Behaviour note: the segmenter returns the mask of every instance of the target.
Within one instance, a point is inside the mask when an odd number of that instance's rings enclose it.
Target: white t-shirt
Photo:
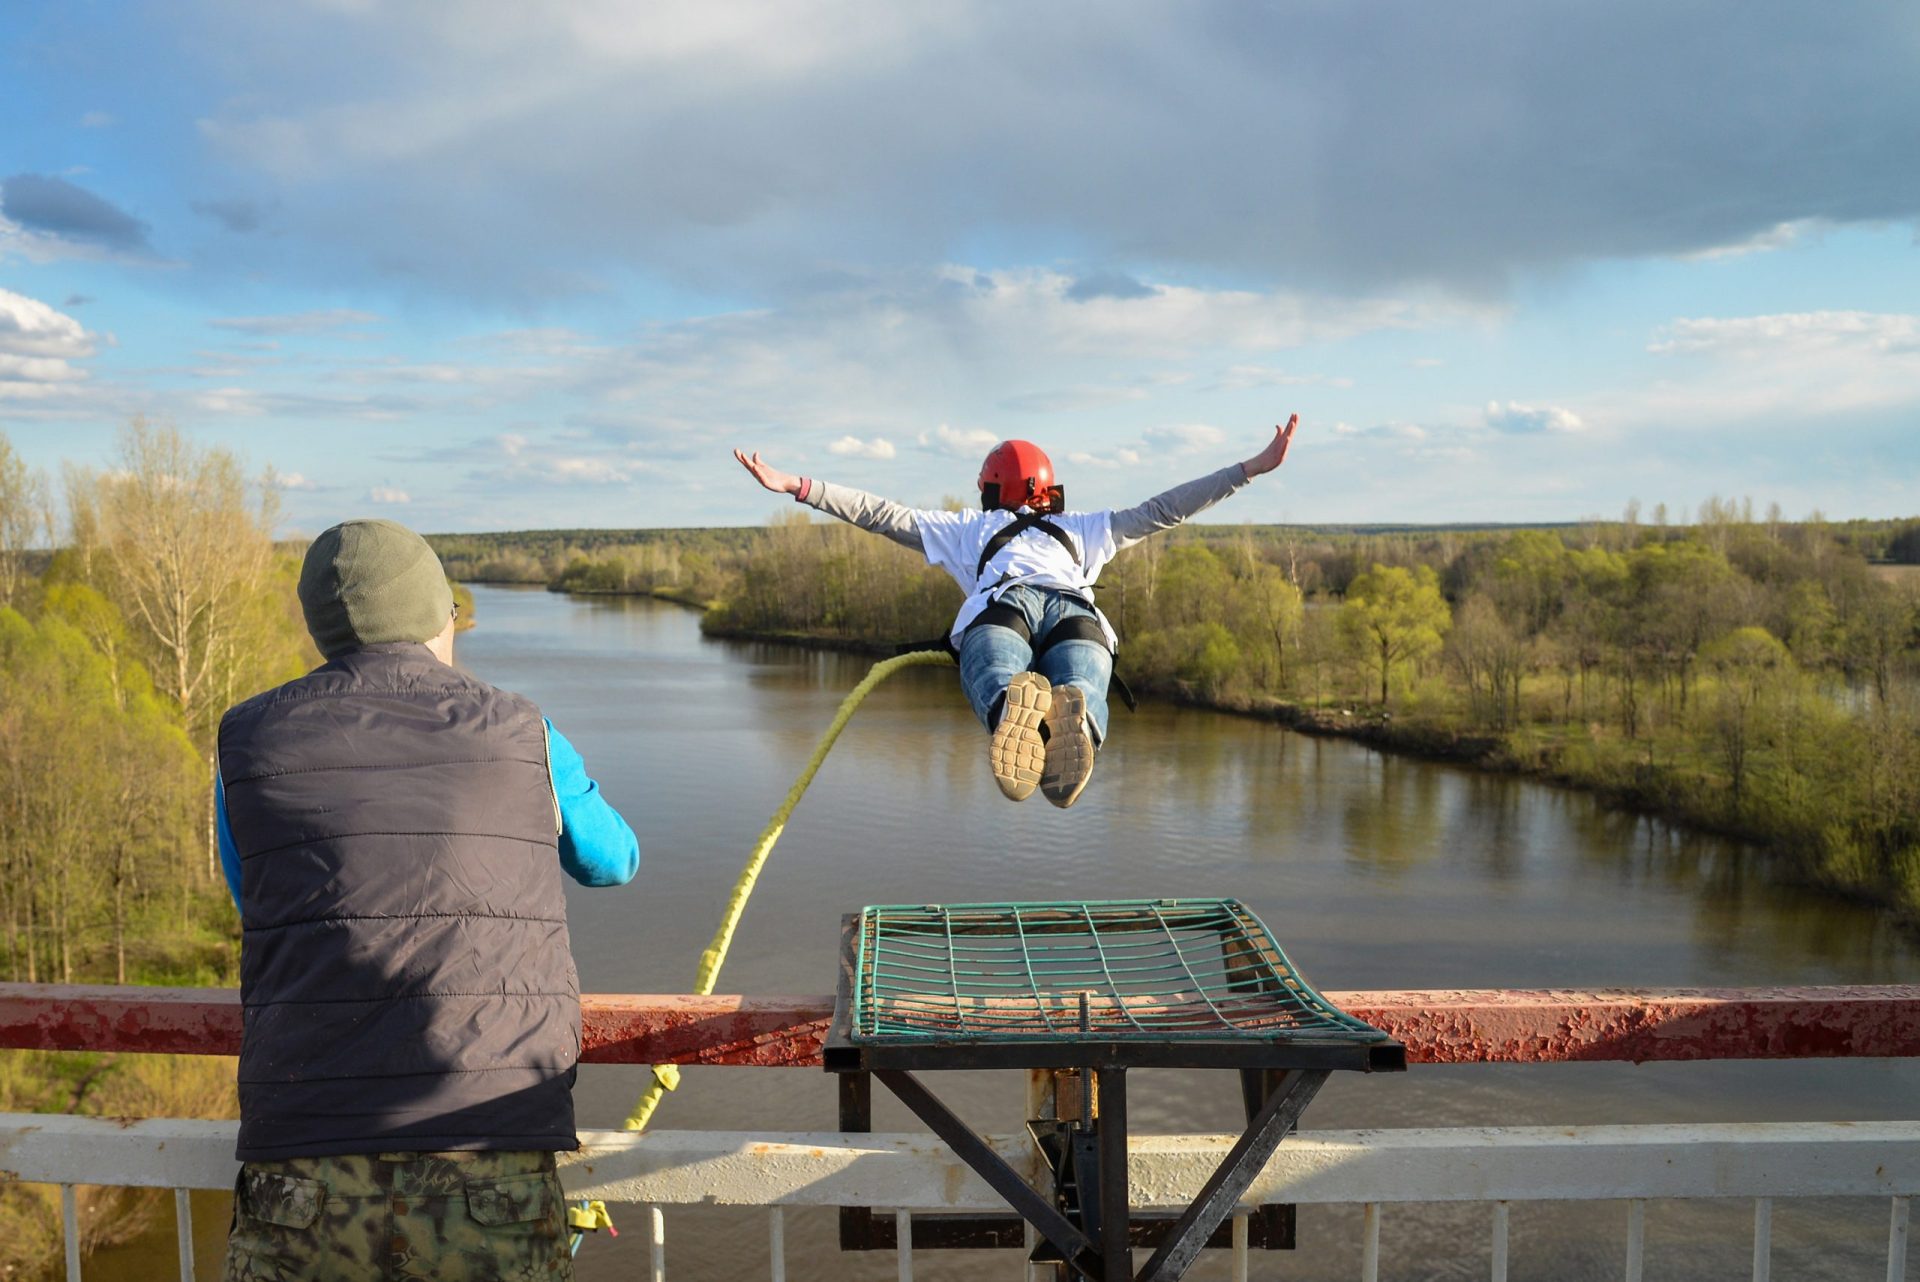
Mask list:
[[[956,648],[968,626],[1004,590],[1017,584],[1061,590],[1093,605],[1092,587],[1101,570],[1117,553],[1109,511],[1053,514],[1044,518],[1067,535],[1079,554],[1078,562],[1054,537],[1039,529],[1026,529],[1004,546],[975,578],[980,556],[992,536],[1028,510],[1015,513],[1003,510],[958,512],[915,510],[914,516],[927,562],[948,572],[968,594],[955,619],[950,636]],[[1117,648],[1117,636],[1103,613],[1094,609],[1110,648]]]

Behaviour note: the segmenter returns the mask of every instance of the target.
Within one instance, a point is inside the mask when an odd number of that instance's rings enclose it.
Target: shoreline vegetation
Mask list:
[[[1920,925],[1920,520],[1787,522],[1778,511],[1712,499],[1685,525],[1632,504],[1619,520],[1536,527],[1187,527],[1130,549],[1102,575],[1098,598],[1122,637],[1118,669],[1142,695],[1277,722],[1299,731],[1586,791],[1626,809],[1750,843],[1773,856],[1781,879],[1877,905],[1910,926]],[[794,512],[758,530],[558,531],[433,537],[451,576],[471,582],[527,583],[581,595],[645,595],[699,609],[706,634],[887,656],[898,642],[942,635],[960,598],[956,586],[913,554],[863,532]]]

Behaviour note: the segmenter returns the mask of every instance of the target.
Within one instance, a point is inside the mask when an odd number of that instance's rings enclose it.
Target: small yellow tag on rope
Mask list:
[[[907,667],[954,664],[954,656],[944,651],[916,651],[877,662],[862,681],[844,698],[829,726],[818,741],[807,764],[760,835],[731,892],[719,927],[699,960],[692,993],[710,996],[761,870],[793,812],[840,735],[865,697],[888,676]],[[666,1092],[678,1086],[679,1074],[676,1064],[652,1065],[652,1079],[623,1126],[628,1131],[643,1130]]]
[[[619,1236],[603,1200],[594,1200],[569,1206],[567,1214],[569,1228],[576,1233],[607,1230],[611,1236]]]

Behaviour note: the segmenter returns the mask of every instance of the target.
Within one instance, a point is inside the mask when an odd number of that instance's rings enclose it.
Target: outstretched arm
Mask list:
[[[1255,456],[1164,492],[1135,507],[1113,511],[1110,527],[1117,547],[1123,548],[1177,525],[1227,497],[1259,475],[1276,469],[1284,460],[1299,418],[1295,413],[1283,427],[1276,427],[1273,439]]]
[[[756,451],[750,455],[736,448],[733,455],[765,489],[792,495],[795,499],[866,530],[880,534],[917,552],[925,550],[914,510],[896,502],[847,487],[786,473],[765,462]]]

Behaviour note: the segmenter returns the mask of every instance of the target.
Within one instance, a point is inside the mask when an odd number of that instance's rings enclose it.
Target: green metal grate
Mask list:
[[[850,1036],[857,1042],[977,1041],[1162,1040],[1240,1038],[1353,1042],[1389,1041],[1387,1035],[1333,1007],[1296,972],[1263,923],[1236,899],[1165,899],[1077,903],[1007,903],[868,907],[862,911],[855,943]]]

